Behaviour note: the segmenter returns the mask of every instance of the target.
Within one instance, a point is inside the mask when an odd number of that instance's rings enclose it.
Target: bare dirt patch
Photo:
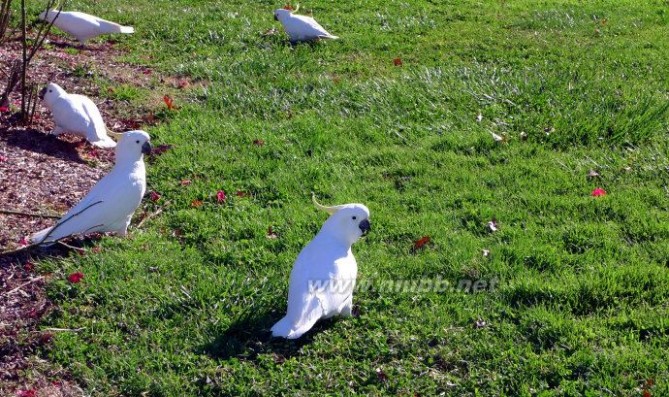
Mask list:
[[[35,214],[62,214],[79,201],[113,165],[113,151],[96,148],[77,137],[66,135],[56,137],[47,133],[54,127],[49,111],[39,102],[33,122],[30,126],[22,125],[17,114],[20,106],[19,96],[16,92],[10,98],[9,108],[0,112],[0,209]],[[160,77],[149,68],[121,63],[116,60],[122,53],[113,41],[76,48],[51,35],[48,43],[33,60],[29,72],[30,79],[41,86],[50,81],[58,83],[69,92],[87,95],[97,104],[109,128],[119,132],[141,128],[157,123],[156,106],[161,105],[163,85],[181,90],[191,84],[188,80]],[[39,320],[53,309],[45,294],[44,287],[51,275],[35,273],[34,262],[47,252],[33,250],[0,255],[0,395],[51,396],[78,396],[84,394],[65,372],[40,359],[37,354],[42,349],[48,349],[54,333],[38,329]],[[24,237],[53,224],[55,219],[31,215],[0,213],[0,252],[19,248]],[[116,95],[115,88],[123,85],[136,88],[154,89],[145,106],[139,106]],[[0,86],[4,83],[4,67],[21,53],[20,41],[14,37],[0,46]],[[48,250],[49,257],[73,254],[62,246]]]

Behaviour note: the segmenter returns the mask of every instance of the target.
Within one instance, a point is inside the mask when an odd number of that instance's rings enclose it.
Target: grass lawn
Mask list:
[[[149,190],[161,194],[157,203],[145,198],[145,209],[166,208],[128,238],[104,238],[99,253],[41,261],[38,269],[61,276],[47,288],[58,308],[43,326],[83,330],[58,333],[44,356],[67,369],[92,396],[342,395],[565,396],[669,396],[669,240],[668,183],[669,7],[665,1],[395,1],[312,1],[301,4],[340,40],[291,48],[271,12],[283,4],[267,1],[144,0],[92,2],[73,0],[67,6],[136,27],[136,34],[118,39],[128,50],[123,60],[192,79],[194,87],[174,99],[178,109],[167,113],[168,121],[148,130],[155,143],[174,146],[148,167]],[[356,318],[322,322],[296,343],[269,338],[269,329],[285,313],[288,277],[295,257],[327,218],[309,202],[312,190],[324,204],[363,202],[372,212],[373,231],[353,247],[359,266],[359,278],[374,284],[389,280],[498,280],[498,287],[480,292],[365,289],[353,296],[360,313]],[[154,93],[128,87],[114,92],[139,105]],[[64,277],[75,271],[86,275],[80,284],[69,284]],[[432,240],[419,250],[411,249],[423,235]],[[228,200],[218,204],[216,191],[225,190]],[[598,186],[606,190],[605,197],[590,196]],[[281,34],[262,35],[274,26]],[[498,231],[487,227],[495,219]]]

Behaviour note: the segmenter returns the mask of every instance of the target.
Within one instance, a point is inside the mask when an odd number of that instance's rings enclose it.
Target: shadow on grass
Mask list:
[[[0,253],[0,269],[7,269],[13,266],[22,266],[27,263],[39,261],[48,258],[64,258],[72,254],[85,255],[85,250],[92,248],[102,239],[102,234],[98,235],[93,235],[89,237],[78,237],[65,240],[68,246],[57,243],[48,247],[34,246],[26,249],[4,253]]]
[[[275,362],[280,363],[286,359],[300,354],[300,349],[304,346],[312,343],[314,337],[319,333],[332,327],[337,320],[333,319],[321,320],[308,332],[300,338],[295,340],[273,337],[270,330],[273,324],[284,316],[266,311],[250,313],[231,325],[212,341],[200,347],[198,353],[205,354],[215,359],[224,360],[232,358],[239,358],[253,361],[261,354],[274,354]],[[219,330],[213,329],[211,334],[218,334]]]

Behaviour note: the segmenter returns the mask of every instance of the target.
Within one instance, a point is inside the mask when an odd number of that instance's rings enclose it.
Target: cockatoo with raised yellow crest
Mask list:
[[[316,207],[330,213],[329,217],[313,240],[300,252],[295,262],[290,276],[287,314],[271,328],[273,336],[294,339],[298,338],[311,329],[318,320],[335,316],[350,316],[352,312],[352,298],[357,276],[357,264],[350,247],[372,228],[369,220],[370,212],[364,204],[347,204],[329,207],[320,204],[312,197]]]

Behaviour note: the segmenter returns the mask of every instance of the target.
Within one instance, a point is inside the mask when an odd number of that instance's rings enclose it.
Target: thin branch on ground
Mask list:
[[[83,327],[79,328],[72,329],[62,328],[45,328],[38,331],[32,331],[38,333],[46,331],[53,332],[79,332],[85,329],[86,328]]]
[[[52,214],[47,214],[28,212],[24,211],[12,210],[4,209],[0,209],[0,213],[5,214],[17,215],[33,217],[49,218],[54,219],[59,219],[63,216],[62,215]]]
[[[170,203],[169,201],[155,211],[151,213],[148,214],[142,218],[135,228],[139,229],[149,220],[156,217],[156,216],[160,215],[167,206],[171,204]]]
[[[4,293],[0,294],[0,296],[8,296],[18,291],[22,288],[30,284],[43,279],[45,278],[43,276],[39,276],[34,278],[33,278],[28,281],[9,291]]]
[[[69,249],[71,249],[80,252],[86,252],[86,249],[80,247],[76,247],[65,243],[62,241],[57,241],[57,244],[59,244]]]

